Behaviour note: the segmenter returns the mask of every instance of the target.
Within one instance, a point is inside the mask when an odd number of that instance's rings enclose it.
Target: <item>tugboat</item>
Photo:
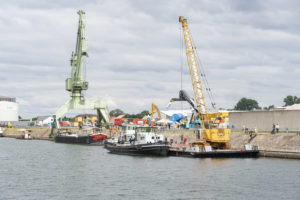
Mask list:
[[[119,136],[117,144],[113,142],[114,140],[107,141],[105,144],[105,148],[112,153],[118,154],[135,155],[149,155],[168,156],[169,152],[169,146],[167,142],[162,135],[156,134],[157,127],[134,127],[134,131],[129,125],[123,128],[122,134]]]

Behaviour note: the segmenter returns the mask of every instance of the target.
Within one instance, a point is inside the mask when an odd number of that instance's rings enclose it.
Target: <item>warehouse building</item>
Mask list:
[[[280,128],[280,132],[300,132],[300,104],[296,104],[291,106],[276,108],[272,110],[266,110],[244,111],[229,111],[229,121],[233,132],[237,131],[238,132],[243,131],[246,127],[250,131],[254,131],[256,128],[258,132],[264,131],[262,132],[271,132],[273,128],[273,124],[276,125],[278,124]]]

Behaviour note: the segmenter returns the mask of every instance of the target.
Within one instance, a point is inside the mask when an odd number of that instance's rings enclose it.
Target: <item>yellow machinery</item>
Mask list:
[[[8,128],[12,128],[14,126],[9,122],[7,125]]]
[[[161,119],[161,115],[159,110],[157,106],[153,103],[152,104],[152,109],[151,118],[153,119],[155,111],[156,111],[156,112],[158,116],[159,121]]]
[[[224,126],[228,120],[228,112],[208,113],[207,110],[204,94],[201,81],[197,59],[194,46],[193,45],[192,40],[188,26],[187,21],[184,17],[180,16],[178,21],[182,23],[182,28],[184,39],[187,61],[189,69],[193,87],[195,107],[194,110],[196,111],[199,118],[201,122],[201,134],[199,134],[199,140],[194,143],[196,145],[202,147],[206,145],[210,145],[214,148],[226,148],[229,144],[229,135],[231,130]]]

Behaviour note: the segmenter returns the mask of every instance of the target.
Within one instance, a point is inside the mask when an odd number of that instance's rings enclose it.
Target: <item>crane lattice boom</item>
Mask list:
[[[201,112],[198,113],[200,119],[204,120],[204,117],[207,113],[207,109],[206,107],[204,94],[201,81],[197,60],[189,29],[187,24],[187,20],[180,16],[178,21],[182,23],[182,28],[184,39],[186,53],[188,65],[191,77],[195,101],[197,109]]]

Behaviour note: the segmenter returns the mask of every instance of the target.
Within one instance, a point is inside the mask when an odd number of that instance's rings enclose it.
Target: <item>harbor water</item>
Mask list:
[[[195,199],[300,199],[300,160],[287,159],[255,158],[217,159],[205,158],[159,157],[152,157],[117,155],[108,153],[102,146],[77,145],[56,143],[50,141],[34,140],[20,140],[8,138],[0,138],[0,199],[20,199],[24,200],[39,199],[49,199],[53,200],[68,199],[72,200],[79,199]]]

